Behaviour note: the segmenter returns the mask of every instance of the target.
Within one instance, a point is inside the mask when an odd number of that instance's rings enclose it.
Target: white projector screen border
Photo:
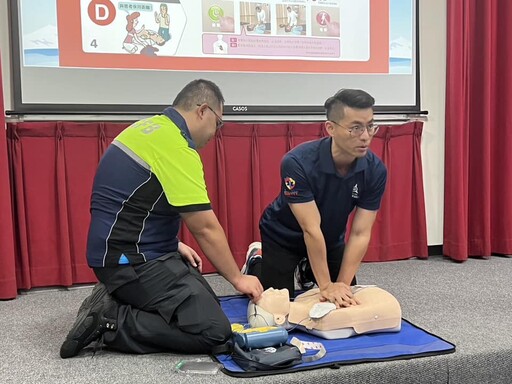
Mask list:
[[[419,85],[419,51],[418,0],[412,0],[412,74],[341,74],[281,73],[174,71],[101,69],[23,66],[22,27],[20,20],[19,2],[29,0],[9,0],[14,84],[14,110],[8,114],[103,114],[138,115],[158,112],[170,104],[177,91],[189,81],[198,78],[207,78],[217,83],[223,91],[226,101],[224,115],[250,115],[270,116],[285,115],[324,115],[323,101],[341,88],[360,88],[366,90],[376,98],[376,112],[386,114],[421,113]],[[160,88],[162,93],[157,98],[163,102],[155,102],[154,98],[146,97],[152,86]]]

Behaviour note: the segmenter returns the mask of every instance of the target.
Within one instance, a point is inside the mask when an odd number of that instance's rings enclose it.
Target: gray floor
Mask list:
[[[50,289],[34,290],[11,301],[0,301],[0,329],[2,343],[0,347],[0,383],[171,383],[232,383],[241,381],[287,383],[314,381],[320,383],[454,383],[458,384],[479,383],[512,383],[512,289],[510,282],[512,275],[512,258],[494,257],[487,260],[471,259],[464,263],[456,263],[440,257],[432,257],[428,260],[411,260],[395,262],[363,264],[358,277],[360,284],[376,284],[394,294],[401,304],[404,318],[425,329],[457,345],[455,354],[405,360],[344,366],[337,370],[324,368],[305,372],[248,379],[233,378],[221,373],[214,375],[183,375],[174,371],[176,364],[183,359],[209,360],[208,356],[184,356],[169,353],[139,356],[122,354],[109,351],[98,351],[93,359],[90,351],[64,361],[58,355],[59,348],[73,321],[81,301],[89,294],[91,287],[79,287],[68,290]],[[233,294],[232,289],[218,275],[206,277],[219,295]]]

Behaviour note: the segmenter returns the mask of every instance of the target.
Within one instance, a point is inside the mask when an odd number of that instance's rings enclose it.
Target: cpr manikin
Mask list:
[[[247,316],[251,327],[257,327],[275,325],[282,326],[288,329],[297,328],[326,339],[332,339],[347,338],[359,334],[379,332],[396,332],[401,330],[401,308],[395,297],[388,292],[376,286],[355,286],[351,288],[355,298],[359,301],[359,305],[337,309],[333,303],[320,301],[321,296],[318,288],[312,289],[296,297],[294,301],[290,302],[288,289],[277,290],[272,288],[265,290],[257,303],[249,302]]]

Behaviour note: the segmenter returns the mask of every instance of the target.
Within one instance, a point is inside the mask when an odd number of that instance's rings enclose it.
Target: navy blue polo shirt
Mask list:
[[[279,195],[263,212],[260,222],[260,228],[261,234],[282,247],[294,251],[305,252],[305,246],[302,230],[288,204],[315,201],[318,207],[321,218],[321,229],[325,239],[327,249],[330,250],[344,244],[346,227],[349,215],[356,206],[368,210],[374,211],[379,209],[387,178],[387,171],[385,166],[377,156],[369,150],[365,156],[357,159],[355,164],[346,176],[341,176],[337,171],[332,157],[331,148],[332,139],[327,137],[319,140],[309,142],[299,145],[286,154],[281,163],[281,190]]]

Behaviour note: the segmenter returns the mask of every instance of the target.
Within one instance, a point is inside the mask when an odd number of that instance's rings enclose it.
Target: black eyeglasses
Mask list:
[[[343,128],[348,130],[352,136],[357,136],[355,137],[361,136],[364,132],[365,130],[368,131],[369,136],[372,136],[376,134],[379,128],[378,124],[371,123],[368,125],[355,125],[351,127],[346,127],[334,121],[330,120],[329,119],[330,122]]]
[[[207,104],[206,103],[207,108],[215,115],[216,119],[216,130],[217,130],[221,129],[224,124],[224,122],[220,116]],[[198,107],[202,105],[203,104],[197,104]]]

